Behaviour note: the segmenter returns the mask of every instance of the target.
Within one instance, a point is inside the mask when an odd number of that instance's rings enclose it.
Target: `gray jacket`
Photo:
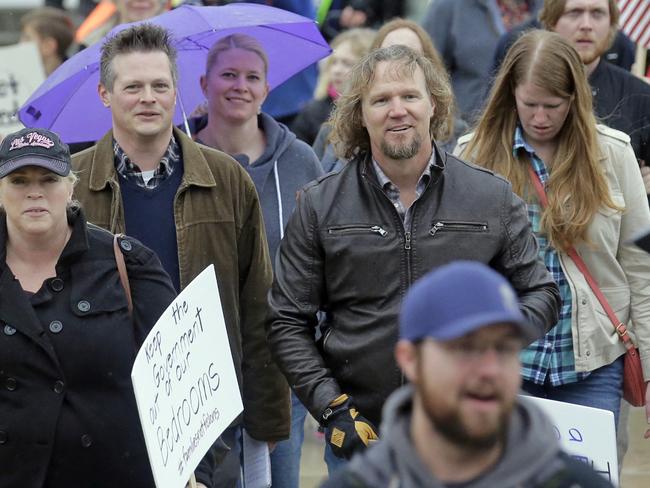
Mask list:
[[[561,451],[551,423],[539,409],[522,397],[516,405],[511,417],[505,449],[497,464],[479,478],[462,484],[463,488],[543,488],[612,488],[608,482],[582,462],[573,459]],[[380,442],[363,453],[354,457],[347,466],[324,484],[322,488],[362,487],[421,488],[445,488],[444,484],[437,479],[421,460],[412,443],[410,433],[413,390],[410,384],[395,392],[386,404]]]
[[[466,121],[472,123],[482,106],[489,81],[495,52],[500,36],[506,32],[496,0],[437,0],[432,2],[421,25],[428,32],[441,55],[450,73],[454,93],[462,118]],[[534,16],[542,2],[538,0],[527,0]]]

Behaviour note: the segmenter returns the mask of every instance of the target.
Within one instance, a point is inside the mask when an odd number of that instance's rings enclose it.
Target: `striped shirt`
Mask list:
[[[570,288],[566,277],[561,267],[559,254],[549,243],[546,235],[541,232],[541,206],[537,203],[527,203],[528,216],[534,233],[539,243],[539,254],[559,288],[562,303],[558,322],[543,338],[535,341],[521,352],[522,372],[523,379],[539,384],[545,383],[555,386],[577,382],[586,377],[590,373],[579,373],[575,371],[575,364],[571,323],[572,300]],[[536,155],[533,148],[524,140],[522,129],[518,126],[515,132],[513,152],[525,151],[536,173],[544,185],[548,182],[549,174],[544,162]]]

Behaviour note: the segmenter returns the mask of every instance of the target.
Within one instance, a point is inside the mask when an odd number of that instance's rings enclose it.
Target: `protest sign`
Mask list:
[[[15,114],[19,108],[45,79],[44,72],[36,45],[32,43],[21,43],[14,45],[0,48],[0,136],[22,129],[23,125],[17,118]]]
[[[166,310],[147,337],[136,358],[131,375],[148,453],[157,488],[183,488],[200,460],[220,434],[241,412],[243,408],[222,311],[214,269],[211,265],[195,278]]]
[[[616,436],[613,413],[611,411],[527,396],[523,398],[536,404],[551,420],[555,434],[562,448],[574,458],[587,464],[610,481],[615,486],[619,486]]]

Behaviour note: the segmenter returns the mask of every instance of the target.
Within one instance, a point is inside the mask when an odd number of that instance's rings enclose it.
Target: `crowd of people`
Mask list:
[[[194,473],[199,487],[241,487],[242,435],[269,445],[273,487],[298,488],[305,419],[309,413],[324,432],[324,458],[329,474],[325,487],[606,487],[608,480],[562,450],[546,416],[526,395],[609,410],[613,414],[621,463],[626,450],[628,404],[622,399],[625,346],[583,268],[584,264],[639,350],[645,379],[650,381],[650,256],[631,241],[650,225],[650,165],[646,165],[650,128],[650,84],[629,72],[631,41],[618,31],[619,11],[615,0],[431,0],[423,19],[405,20],[405,2],[355,0],[314,5],[311,0],[270,2],[275,6],[320,19],[333,53],[320,63],[271,92],[267,78],[272,67],[262,42],[244,31],[223,36],[207,51],[204,74],[195,83],[206,99],[189,120],[190,135],[173,125],[179,74],[172,33],[146,21],[106,36],[115,24],[145,20],[181,3],[158,0],[103,0],[77,32],[60,4],[31,11],[22,19],[22,39],[35,42],[47,74],[83,47],[101,42],[99,98],[111,115],[111,128],[100,140],[70,147],[49,129],[29,127],[5,136],[0,145],[0,460],[0,487],[154,487],[130,378],[134,356],[165,307],[206,267],[213,264],[244,411],[208,450]],[[646,391],[646,414],[650,422],[650,392]]]

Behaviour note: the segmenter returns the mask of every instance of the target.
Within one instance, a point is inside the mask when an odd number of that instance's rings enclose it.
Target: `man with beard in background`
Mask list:
[[[603,124],[626,133],[630,136],[632,146],[641,165],[646,185],[646,192],[650,194],[650,167],[645,165],[650,163],[650,85],[624,69],[607,62],[602,57],[608,50],[617,32],[620,12],[616,0],[545,0],[539,15],[540,20],[545,29],[556,32],[570,42],[579,54],[585,66],[594,101],[594,112]]]

